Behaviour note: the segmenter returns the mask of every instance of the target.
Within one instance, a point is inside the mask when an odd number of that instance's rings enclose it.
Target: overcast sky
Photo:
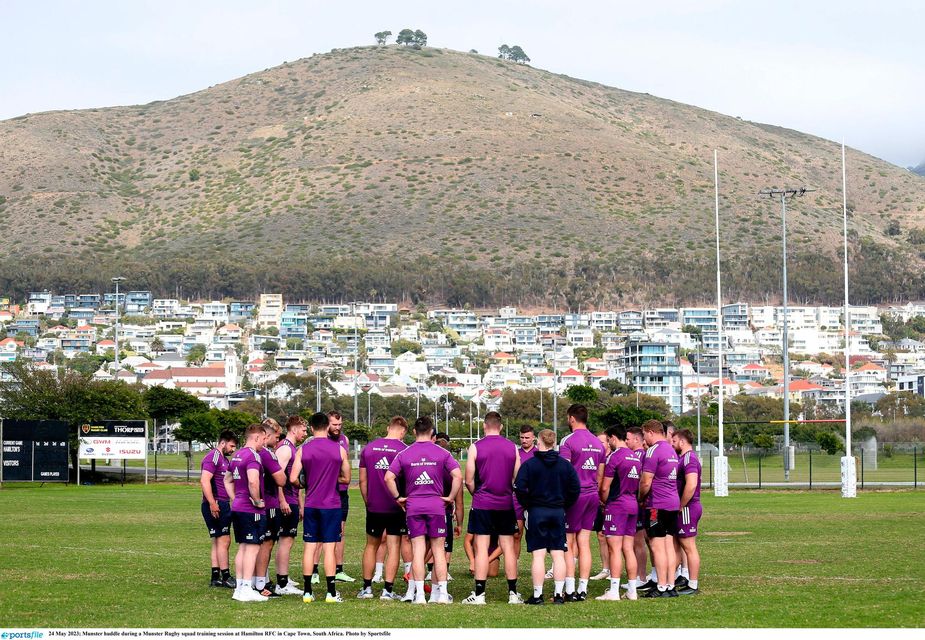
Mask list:
[[[89,1],[6,0],[3,4],[4,35],[0,40],[0,119],[39,111],[131,104],[167,99],[288,61],[337,48],[373,44],[373,32],[408,27],[425,30],[432,46],[496,55],[499,44],[521,45],[536,67],[629,90],[645,92],[751,120],[785,126],[845,143],[904,167],[925,160],[925,3],[921,0],[763,0],[663,0],[591,2],[582,0],[350,1],[221,0]]]

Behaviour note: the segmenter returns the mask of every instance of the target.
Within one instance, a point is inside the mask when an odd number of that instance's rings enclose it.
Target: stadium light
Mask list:
[[[841,485],[842,497],[847,498],[857,497],[857,486],[855,459],[852,455],[851,444],[851,401],[850,378],[850,337],[848,269],[847,196],[845,146],[842,141],[841,158],[842,164],[843,222],[844,248],[844,318],[845,352],[845,455],[841,460]]]
[[[120,362],[119,355],[119,339],[118,334],[119,312],[119,284],[127,279],[125,277],[117,276],[110,279],[115,285],[115,318],[114,331],[115,353],[115,361],[114,359],[116,381],[119,379]]]
[[[719,497],[728,497],[728,462],[724,452],[723,409],[724,396],[723,361],[722,303],[721,290],[719,216],[718,164],[717,150],[714,150],[715,231],[716,249],[716,284],[717,306],[718,354],[718,372],[719,384],[718,407],[718,436],[719,454],[714,461],[714,496]]]
[[[786,218],[788,198],[802,197],[806,193],[816,190],[803,187],[798,189],[767,189],[760,191],[759,195],[771,197],[779,197],[782,209],[782,230],[783,272],[782,277],[783,281],[782,302],[783,318],[782,347],[784,377],[783,381],[784,425],[784,474],[785,480],[789,480],[792,460],[793,456],[790,443],[790,428],[789,389],[790,383],[788,319],[787,236]]]

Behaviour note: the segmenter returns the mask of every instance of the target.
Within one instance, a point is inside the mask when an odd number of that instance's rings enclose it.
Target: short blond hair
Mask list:
[[[538,435],[538,439],[542,442],[544,446],[551,449],[555,446],[556,442],[556,435],[552,430],[548,429],[543,429]]]

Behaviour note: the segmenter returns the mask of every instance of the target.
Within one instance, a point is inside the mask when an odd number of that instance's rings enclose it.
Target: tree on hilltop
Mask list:
[[[410,29],[406,28],[401,30],[398,34],[396,38],[396,43],[402,45],[409,46],[413,44],[415,40],[415,33]]]
[[[510,60],[510,55],[511,49],[507,44],[503,44],[498,48],[499,54],[499,58],[503,60]]]
[[[423,47],[427,45],[427,35],[423,31],[419,30],[414,31],[413,38],[413,43],[415,47]]]
[[[386,45],[388,37],[392,35],[391,31],[385,30],[387,31],[383,31],[377,32],[374,36],[378,45]]]
[[[520,46],[514,45],[510,50],[510,59],[517,63],[525,63],[530,62],[530,58],[526,54]]]

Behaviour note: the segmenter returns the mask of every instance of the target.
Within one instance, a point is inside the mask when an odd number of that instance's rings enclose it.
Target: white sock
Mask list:
[[[631,579],[628,583],[628,587],[627,592],[629,594],[636,594],[636,581],[632,580]]]
[[[431,593],[431,601],[436,601],[440,596],[440,587],[438,583],[433,583]]]
[[[652,582],[657,582],[657,573],[655,568],[653,567],[649,575],[649,580],[654,581]]]
[[[611,593],[617,594],[619,593],[620,579],[618,578],[610,578],[610,589]]]
[[[441,596],[448,593],[447,581],[441,581],[437,583],[437,587],[436,588],[438,589]]]
[[[690,576],[689,575],[689,569],[686,567],[682,567],[681,572],[681,576],[685,577],[684,578],[689,580]]]
[[[663,592],[668,590],[670,585],[658,585],[657,588],[659,592]]]
[[[240,588],[242,586],[243,580],[239,578],[236,578],[236,588]]]
[[[565,587],[566,593],[574,593],[575,589],[575,581],[574,577],[570,578],[567,577],[565,580]]]
[[[539,585],[534,585],[533,590],[533,594],[535,598],[537,598],[542,597],[543,591],[543,585],[541,584]]]
[[[675,577],[679,577],[679,576],[683,575],[683,567],[679,565],[676,571]]]
[[[698,580],[689,580],[689,582],[688,586],[692,589],[697,589],[698,587]]]
[[[415,591],[418,594],[423,594],[424,592],[424,581],[415,581],[417,580],[413,581],[414,585]]]
[[[260,576],[255,578],[255,587],[259,590],[263,589],[267,581],[265,577],[264,576]]]
[[[411,570],[412,563],[410,562],[405,562],[404,565],[404,571],[405,573],[409,573]]]
[[[375,566],[374,575],[378,576],[382,576],[384,568],[384,563],[376,563]]]
[[[554,581],[554,595],[562,595],[564,587],[565,581]]]
[[[252,583],[250,579],[245,579],[241,581],[241,587],[247,589],[251,588],[252,587]]]
[[[579,583],[578,590],[580,592],[586,593],[588,589],[588,579],[579,579]]]

